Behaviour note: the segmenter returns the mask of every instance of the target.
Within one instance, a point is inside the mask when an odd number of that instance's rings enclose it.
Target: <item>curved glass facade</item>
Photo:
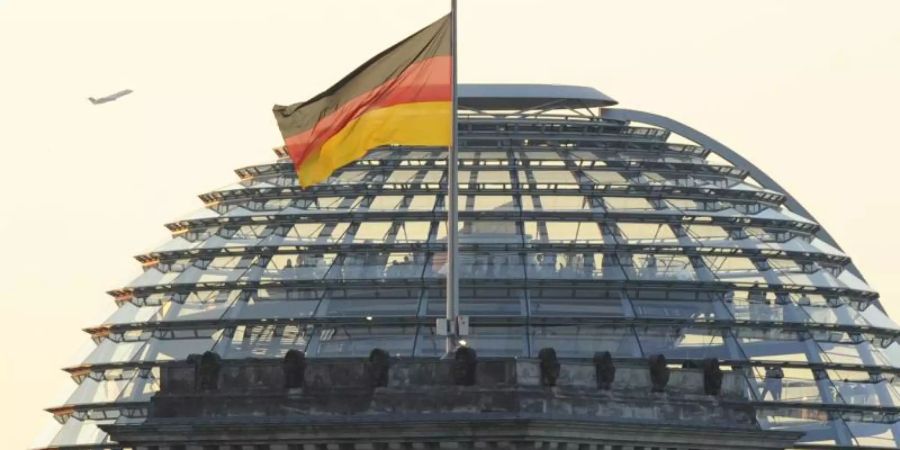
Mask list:
[[[898,326],[881,311],[877,295],[854,270],[847,255],[823,238],[819,224],[786,206],[787,193],[763,187],[743,168],[698,142],[690,143],[663,127],[612,118],[595,110],[473,111],[460,112],[460,172],[461,313],[472,317],[468,343],[482,356],[536,357],[542,347],[554,347],[563,358],[591,358],[597,351],[609,351],[617,358],[641,358],[662,352],[672,361],[716,357],[746,376],[748,398],[757,403],[763,427],[807,431],[798,447],[833,446],[898,447],[900,400]],[[276,162],[237,169],[238,183],[202,195],[203,209],[169,224],[171,241],[138,257],[144,272],[128,285],[112,292],[118,308],[106,322],[88,330],[97,344],[78,366],[66,368],[78,384],[68,400],[51,410],[61,424],[48,447],[117,448],[96,425],[116,421],[142,421],[149,397],[158,389],[158,366],[212,349],[224,358],[281,358],[289,348],[303,350],[310,357],[361,357],[377,346],[400,358],[441,356],[444,341],[435,334],[435,319],[444,314],[446,150],[435,148],[381,148],[335,174],[327,183],[301,191],[289,162],[279,149]],[[766,370],[778,365],[784,376],[780,389],[766,383]]]

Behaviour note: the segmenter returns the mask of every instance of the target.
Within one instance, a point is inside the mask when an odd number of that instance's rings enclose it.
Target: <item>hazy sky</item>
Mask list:
[[[0,152],[4,174],[0,179],[0,237],[4,242],[0,266],[0,306],[4,323],[0,330],[0,393],[3,448],[26,448],[50,416],[41,409],[61,403],[76,385],[59,368],[80,362],[78,350],[93,345],[81,329],[102,322],[115,308],[105,291],[122,286],[141,270],[132,256],[154,247],[168,237],[163,224],[202,205],[195,195],[236,181],[235,167],[273,160],[271,148],[281,142],[270,110],[273,103],[299,101],[321,91],[367,58],[447,12],[449,0],[311,1],[250,1],[0,0]],[[900,317],[900,296],[895,259],[900,252],[900,240],[895,235],[900,199],[897,195],[900,87],[900,1],[690,1],[460,0],[460,81],[465,82],[532,82],[591,85],[620,101],[621,106],[667,115],[709,134],[747,157],[794,194],[852,256],[893,317]],[[96,107],[85,100],[127,88],[136,92],[116,102]]]

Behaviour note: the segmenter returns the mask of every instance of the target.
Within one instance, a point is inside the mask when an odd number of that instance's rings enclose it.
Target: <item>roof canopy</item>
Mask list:
[[[516,110],[586,108],[595,107],[606,107],[616,105],[617,101],[595,89],[590,87],[563,85],[539,84],[460,84],[459,89],[459,104],[464,107],[485,110]]]

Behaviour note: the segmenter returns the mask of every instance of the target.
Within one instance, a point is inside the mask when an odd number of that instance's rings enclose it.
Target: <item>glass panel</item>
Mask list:
[[[881,350],[885,358],[888,362],[888,365],[896,368],[900,368],[900,343],[894,342],[889,345]]]
[[[516,253],[504,252],[461,252],[460,257],[460,278],[485,279],[524,279],[524,268],[521,254]],[[426,277],[435,274],[445,274],[446,254],[437,252],[432,258],[431,263],[426,271]]]
[[[524,326],[471,326],[469,335],[465,337],[466,345],[476,350],[479,357],[505,357],[524,356],[527,344]],[[445,351],[445,337],[436,335],[433,327],[421,327],[416,347],[416,356],[442,356]]]
[[[408,221],[400,223],[395,235],[394,242],[401,243],[420,243],[427,242],[431,228],[431,222],[421,221]]]
[[[749,258],[732,256],[704,256],[703,259],[708,269],[721,281],[726,282],[749,283],[766,283],[766,279]]]
[[[861,314],[866,321],[873,326],[897,330],[900,326],[890,318],[875,305],[871,305],[861,312]]]
[[[344,197],[318,197],[311,202],[304,204],[299,204],[299,208],[311,211],[332,211],[346,209],[341,207],[341,203],[344,201]]]
[[[570,326],[531,326],[531,345],[532,357],[536,357],[541,348],[550,347],[555,349],[558,357],[575,358],[589,358],[598,352],[609,351],[614,357],[640,357],[640,350],[634,335],[630,327],[611,327],[607,325],[574,325]]]
[[[699,319],[714,320],[718,314],[713,302],[707,301],[680,301],[640,300],[630,300],[637,317],[658,318]]]
[[[583,172],[595,183],[601,185],[618,185],[627,184],[627,180],[620,173],[611,171],[606,171],[588,170]]]
[[[518,225],[516,221],[461,220],[458,225],[460,243],[492,243],[490,244],[502,243],[521,244],[522,240],[522,236],[519,231]],[[441,221],[438,226],[436,236],[431,240],[434,242],[446,242],[447,236],[446,222]]]
[[[483,170],[477,172],[477,184],[498,184],[511,185],[511,178],[509,170]],[[467,177],[463,179],[464,174],[468,175],[467,171],[460,171],[460,183],[467,183],[471,180]]]
[[[294,349],[305,351],[308,343],[307,327],[291,324],[285,325],[260,325],[250,326],[240,325],[235,328],[232,338],[223,340],[222,344],[216,346],[216,352],[228,359],[259,358],[282,358],[289,350]]]
[[[159,339],[153,338],[149,339],[141,351],[135,358],[136,361],[160,361],[181,360],[185,359],[191,354],[201,354],[212,349],[214,345],[221,333],[221,332],[211,337],[187,339]]]
[[[856,422],[847,421],[846,423],[850,431],[854,438],[854,444],[861,446],[866,446],[892,448],[896,448],[900,446],[900,442],[895,436],[892,424],[878,423]]]
[[[637,223],[627,223],[619,222],[617,225],[626,242],[631,243],[671,242],[676,240],[676,237],[669,225],[665,224]]]
[[[464,200],[459,203],[468,211],[512,211],[518,209],[514,201],[512,196],[490,195],[475,195],[472,207],[467,207],[468,203]]]
[[[697,275],[688,256],[662,254],[658,255],[650,254],[634,254],[632,258],[633,269],[627,271],[629,278],[637,279],[658,280],[670,280],[689,281],[697,279]]]
[[[588,316],[615,317],[621,317],[625,315],[621,295],[618,290],[610,290],[583,288],[572,289],[552,288],[531,288],[529,292],[529,301],[532,316],[547,317],[584,317]]]
[[[821,358],[825,361],[844,364],[873,365],[887,365],[887,361],[882,358],[880,353],[868,342],[864,342],[857,344],[851,344],[827,342],[817,342],[821,350]]]
[[[302,224],[295,224],[288,228],[284,235],[285,239],[281,242],[285,244],[310,244],[320,241],[319,237],[325,228],[326,224],[308,223],[304,223]],[[324,241],[328,239],[324,237],[320,239]]]
[[[561,243],[602,243],[603,239],[599,225],[595,222],[561,222],[549,221],[547,222],[525,222],[525,233],[534,237],[542,242]],[[538,231],[539,225],[544,225],[547,235],[545,239]]]
[[[418,170],[393,170],[390,176],[387,180],[386,183],[392,184],[397,183],[411,183],[415,181],[419,172]]]
[[[159,310],[159,321],[199,320],[214,320],[220,318],[239,296],[242,291],[236,290],[234,291],[196,291],[189,293],[183,303],[173,301],[165,302]]]
[[[669,204],[672,208],[684,211],[688,211],[693,210],[702,209],[696,201],[688,199],[666,199],[665,203]]]
[[[518,230],[517,222],[509,221],[463,220],[459,232],[460,243],[476,243],[480,242],[489,243],[522,243],[522,237]]]
[[[146,376],[140,375],[133,377],[121,393],[117,399],[118,402],[149,402],[152,396],[160,390],[159,368],[154,368],[147,372]]]
[[[362,279],[398,279],[421,278],[426,257],[424,253],[401,252],[383,253],[348,253],[343,255],[328,272],[327,278],[343,280]]]
[[[432,195],[414,195],[406,208],[407,209],[413,211],[428,211],[433,210],[435,206],[436,196]]]
[[[131,380],[127,378],[123,379],[114,379],[110,380],[106,379],[96,380],[89,377],[83,380],[65,403],[67,405],[75,405],[112,402],[116,400]]]
[[[832,424],[828,422],[827,412],[819,410],[801,408],[781,407],[761,407],[758,411],[758,418],[765,429],[775,429],[810,430],[809,434],[813,435],[813,441],[817,442],[824,441],[821,433],[817,433],[814,431],[823,430],[827,430],[827,435],[833,435]],[[833,438],[829,443],[834,444]],[[805,438],[800,440],[806,442]]]
[[[367,221],[359,224],[357,231],[355,232],[351,241],[346,241],[344,242],[361,243],[382,243],[386,241],[386,238],[394,224],[391,222],[371,222]]]
[[[540,207],[536,206],[535,202],[532,196],[526,195],[522,195],[523,209],[529,211],[537,210],[550,211],[579,211],[591,209],[590,204],[586,197],[580,196],[544,195],[539,196]]]
[[[869,405],[894,406],[894,399],[889,390],[889,382],[876,383],[872,383],[867,380],[860,381],[842,380],[840,378],[832,380],[837,400],[852,405]]]
[[[645,355],[664,354],[667,358],[682,359],[694,359],[715,358],[728,360],[740,357],[733,350],[730,337],[723,337],[723,331],[676,327],[636,327],[637,336]]]
[[[614,211],[645,210],[653,210],[655,209],[651,203],[646,198],[632,197],[602,197],[607,209]]]
[[[421,293],[418,288],[399,288],[393,289],[379,288],[365,290],[343,289],[333,289],[327,293],[316,315],[329,317],[342,316],[368,317],[391,316],[416,316],[419,306],[419,298]]]
[[[130,302],[126,302],[117,308],[117,309],[108,319],[104,321],[104,325],[111,325],[122,324],[139,323],[151,321],[160,308],[160,306],[138,306]]]
[[[351,184],[363,182],[369,172],[362,170],[344,170],[335,174],[328,179],[328,184]]]
[[[753,291],[729,291],[725,297],[725,301],[735,319],[762,322],[776,322],[803,323],[811,321],[802,308],[792,303],[778,303],[775,293],[758,290]]]
[[[780,367],[776,366],[762,367],[757,366],[752,368],[752,375],[749,380],[756,399],[760,401],[774,401],[797,402],[822,403],[819,387],[810,369]]]
[[[105,420],[101,421],[89,420],[81,421],[73,417],[66,422],[51,442],[50,447],[65,446],[90,445],[109,442],[107,434],[100,429],[98,425],[112,424],[114,420]]]
[[[284,255],[278,258],[273,258],[267,265],[260,278],[261,281],[299,280],[318,280],[323,278],[332,264],[336,256],[334,253],[316,254],[308,253],[301,253],[294,258],[288,255]]]
[[[322,357],[361,357],[368,356],[373,349],[378,348],[385,350],[391,355],[397,357],[404,357],[411,356],[415,342],[416,326],[340,326],[321,328],[314,335],[311,355]]]
[[[462,287],[459,294],[460,310],[461,314],[473,316],[525,316],[525,290],[513,288],[482,288]],[[444,316],[446,311],[446,294],[444,289],[430,289],[426,291],[424,302],[426,301],[425,314],[429,316]]]
[[[698,240],[722,240],[730,238],[728,232],[723,228],[719,226],[709,225],[701,225],[693,224],[685,226],[685,232],[690,236]]]
[[[600,253],[554,252],[527,253],[526,266],[528,279],[624,279],[623,273],[618,266],[610,267],[604,267],[604,255]]]
[[[404,196],[400,195],[377,195],[372,201],[368,208],[370,210],[392,210],[403,209],[404,200]]]
[[[838,307],[824,306],[806,306],[802,308],[814,323],[836,324],[847,325],[868,325],[866,321],[860,317],[858,312],[854,309],[847,305],[842,305]]]
[[[806,343],[800,341],[795,333],[780,332],[776,330],[765,331],[748,329],[735,330],[739,344],[745,356],[751,360],[756,361],[778,361],[809,362]]]
[[[539,184],[576,184],[575,178],[571,171],[563,170],[528,170],[530,171],[519,170],[519,183],[533,182]],[[532,178],[528,178],[530,174]]]
[[[133,342],[115,342],[109,339],[103,339],[93,352],[85,359],[84,364],[95,364],[116,363],[132,361],[140,350],[146,343],[141,341]]]
[[[229,309],[227,316],[230,319],[279,319],[308,317],[312,315],[319,302],[321,291],[317,290],[309,290],[278,288],[262,288],[250,292],[246,301],[237,301],[233,308]]]
[[[720,300],[720,294],[716,293],[691,290],[665,290],[643,289],[627,289],[625,295],[630,301],[635,314],[639,317],[669,318],[710,320],[714,319],[727,320],[731,317]]]

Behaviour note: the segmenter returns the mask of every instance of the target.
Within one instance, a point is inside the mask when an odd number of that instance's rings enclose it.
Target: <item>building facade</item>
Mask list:
[[[688,126],[659,115],[614,107],[617,102],[594,89],[568,86],[512,85],[472,85],[460,87],[460,166],[461,313],[471,318],[467,344],[485,358],[536,358],[540,349],[552,347],[563,361],[578,361],[607,350],[622,365],[662,353],[672,363],[715,357],[739,382],[762,430],[799,432],[796,448],[896,448],[900,442],[900,396],[898,326],[883,313],[878,297],[836,242],[789,193],[736,152]],[[205,206],[193,214],[169,223],[171,241],[138,257],[144,271],[131,284],[111,292],[118,307],[109,320],[88,329],[97,346],[79,366],[66,368],[78,385],[66,403],[49,409],[60,426],[46,448],[120,449],[101,427],[144,422],[163,367],[211,350],[226,360],[281,359],[288,350],[303,350],[309,359],[360,358],[379,347],[398,360],[432,360],[444,354],[444,338],[435,334],[435,319],[444,314],[446,149],[393,147],[377,149],[317,187],[299,189],[288,158],[278,149],[276,161],[237,169],[238,183],[200,196]]]
[[[222,360],[208,355],[164,366],[161,371],[162,390],[151,399],[151,413],[144,422],[100,426],[123,447],[135,450],[389,450],[491,449],[504,450],[782,450],[792,445],[803,433],[760,429],[753,404],[746,399],[743,376],[735,371],[723,372],[710,363],[703,368],[668,369],[661,363],[651,369],[645,361],[613,361],[607,353],[593,361],[581,359],[560,361],[546,348],[540,358],[479,358],[467,348],[447,359],[405,358],[347,358],[302,360],[295,351],[283,360]]]

